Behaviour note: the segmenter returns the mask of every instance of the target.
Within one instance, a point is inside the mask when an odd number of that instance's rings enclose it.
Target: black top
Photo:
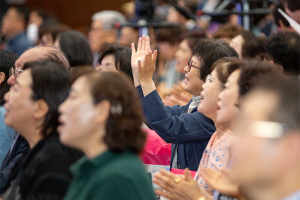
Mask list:
[[[59,141],[59,137],[56,133],[47,137],[42,140],[32,149],[24,153],[23,157],[13,168],[8,178],[4,191],[5,191],[1,197],[5,200],[12,200],[17,199],[28,200],[33,199],[54,200],[63,198],[70,182],[72,178],[71,172],[69,170],[70,165],[77,161],[83,154],[79,151],[68,148],[62,145]]]

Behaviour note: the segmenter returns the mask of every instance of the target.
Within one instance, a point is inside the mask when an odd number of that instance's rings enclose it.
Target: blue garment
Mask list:
[[[4,114],[6,112],[4,107],[2,104],[0,107],[0,165],[1,165],[4,158],[11,146],[15,132],[14,130],[9,127],[6,126],[4,122],[5,119]]]
[[[171,165],[174,158],[174,150],[177,146],[177,164],[179,169],[183,169],[187,167],[193,171],[197,171],[201,158],[210,138],[215,131],[214,122],[201,113],[197,112],[197,108],[192,110],[191,114],[187,113],[191,101],[185,106],[172,106],[174,107],[164,106],[162,101],[156,90],[144,97],[141,86],[138,86],[137,89],[140,95],[146,119],[149,126],[167,143],[172,143],[172,148]]]
[[[19,56],[25,52],[29,48],[33,46],[28,40],[24,32],[21,33],[10,39],[6,42],[6,48],[5,50],[9,51]]]
[[[281,200],[300,200],[300,190],[297,191],[289,196]]]

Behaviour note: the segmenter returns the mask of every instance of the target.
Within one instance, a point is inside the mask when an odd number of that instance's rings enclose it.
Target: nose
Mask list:
[[[16,79],[15,79],[14,75],[11,75],[9,79],[7,81],[8,84],[12,86],[16,83]]]
[[[188,70],[188,66],[189,65],[185,66],[184,71],[186,73],[190,72]]]

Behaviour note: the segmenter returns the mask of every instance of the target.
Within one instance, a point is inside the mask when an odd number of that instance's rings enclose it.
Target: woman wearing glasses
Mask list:
[[[143,36],[139,41],[137,52],[133,43],[132,48],[132,68],[135,85],[140,94],[147,122],[151,128],[155,130],[161,138],[168,143],[172,143],[171,167],[176,168],[183,169],[187,167],[194,171],[197,171],[204,150],[211,136],[215,131],[215,127],[213,121],[201,113],[196,111],[201,99],[200,94],[207,75],[211,73],[211,66],[214,62],[223,57],[238,57],[238,54],[227,44],[221,41],[206,39],[200,41],[193,50],[193,56],[188,64],[185,68],[185,72],[184,89],[189,93],[193,95],[193,99],[185,106],[177,106],[169,107],[164,105],[157,92],[152,77],[155,70],[155,64],[157,52],[152,53],[150,50],[150,39]]]
[[[1,165],[4,158],[10,147],[13,140],[14,134],[14,130],[6,126],[4,122],[4,113],[6,112],[4,106],[3,106],[5,102],[4,99],[4,95],[9,91],[10,87],[10,86],[7,82],[7,81],[10,76],[10,68],[15,65],[14,64],[18,57],[14,54],[10,52],[2,50],[0,50],[0,102],[0,152],[0,165]]]

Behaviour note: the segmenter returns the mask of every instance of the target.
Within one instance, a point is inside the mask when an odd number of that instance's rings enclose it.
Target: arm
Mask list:
[[[190,114],[185,113],[180,115],[175,116],[173,112],[178,112],[178,106],[176,111],[176,107],[165,107],[162,102],[156,90],[147,96],[142,99],[142,103],[147,122],[157,133],[162,139],[168,143],[175,143],[175,144],[191,142],[196,142],[209,139],[215,130],[214,124],[211,120],[207,118],[202,114],[198,112],[194,112]]]

